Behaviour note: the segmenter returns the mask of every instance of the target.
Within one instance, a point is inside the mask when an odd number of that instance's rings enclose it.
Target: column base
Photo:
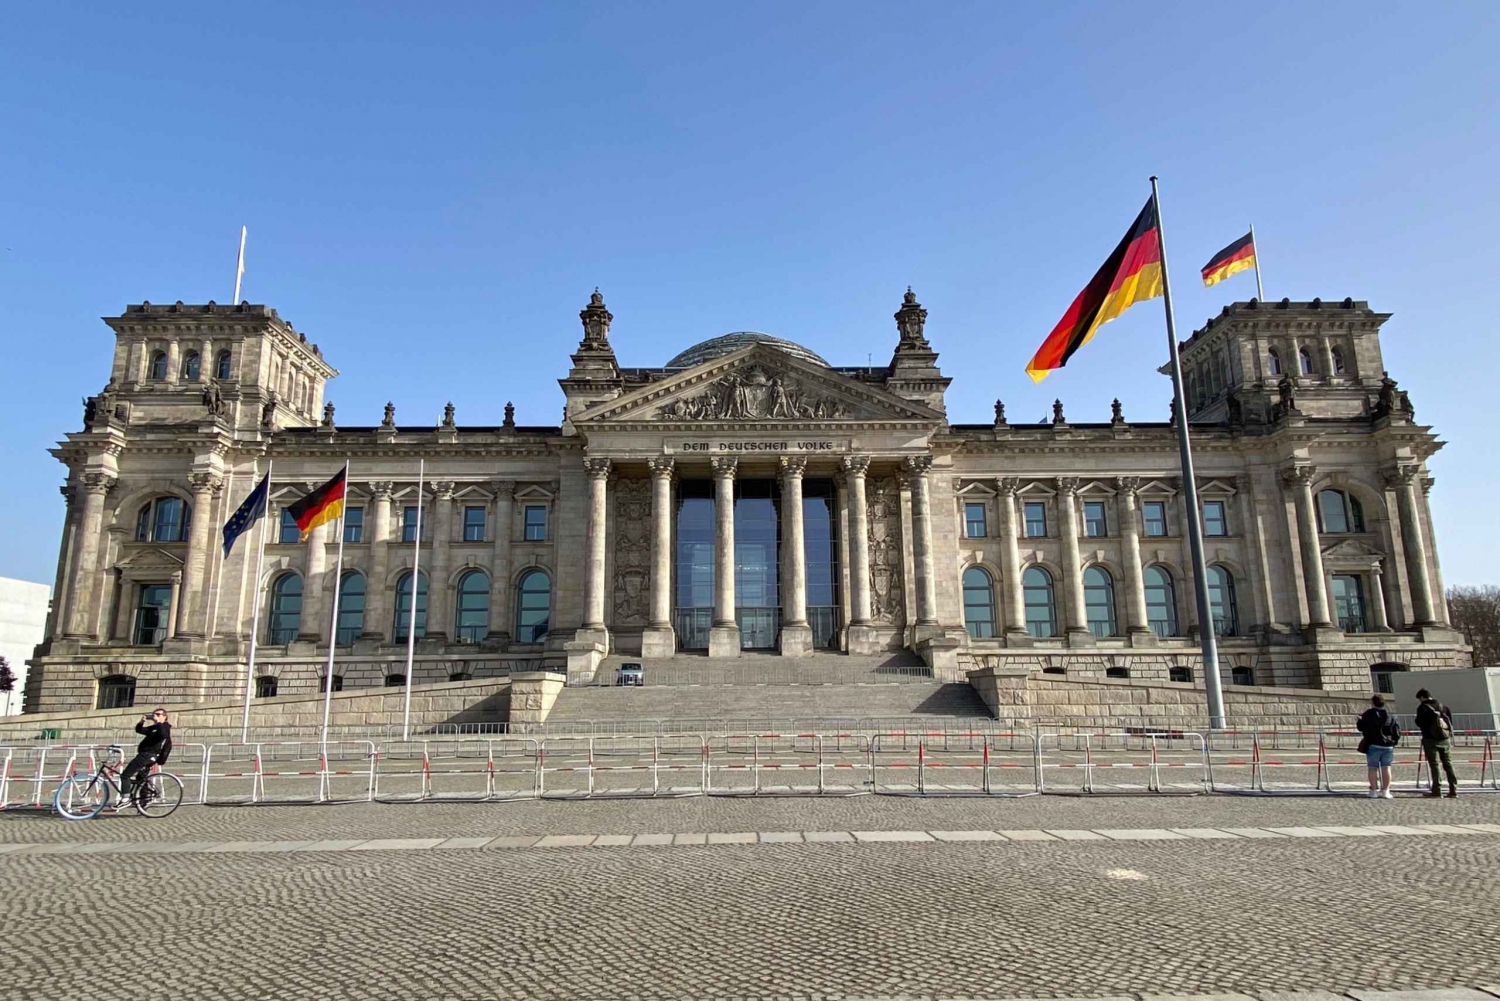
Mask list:
[[[610,638],[608,628],[604,626],[592,626],[586,625],[577,629],[573,637],[573,641],[591,643],[598,647],[602,655],[607,656],[610,649]]]
[[[716,658],[740,657],[741,653],[741,644],[740,629],[736,623],[726,625],[715,625],[710,628],[709,639],[709,657]]]
[[[867,623],[865,624],[852,624],[848,627],[846,639],[847,653],[852,656],[873,656],[884,652],[884,647],[880,640],[879,635],[875,627]]]
[[[1087,628],[1069,627],[1066,632],[1066,637],[1069,648],[1088,648],[1097,646],[1097,640],[1091,631]]]
[[[814,652],[812,631],[810,625],[805,623],[784,624],[780,630],[779,645],[781,655],[801,657],[810,655]]]
[[[651,625],[644,629],[642,635],[642,658],[671,658],[677,653],[675,631],[671,625]]]
[[[1127,632],[1127,637],[1131,647],[1153,647],[1158,645],[1158,638],[1152,629],[1144,627],[1130,627]]]

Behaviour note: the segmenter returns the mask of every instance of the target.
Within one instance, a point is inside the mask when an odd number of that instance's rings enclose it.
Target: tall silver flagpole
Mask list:
[[[420,550],[425,459],[419,461],[419,476],[414,544],[415,543],[411,583],[411,600],[407,641],[405,694],[403,720],[403,740],[409,740],[410,727],[411,690],[413,670],[416,613],[420,590]]]
[[[251,700],[253,692],[255,659],[257,650],[259,616],[262,603],[260,591],[266,536],[270,529],[269,513],[274,460],[269,460],[266,481],[266,492],[262,515],[259,526],[259,542],[255,573],[251,589],[253,602],[252,625],[249,653],[247,664],[241,743],[248,743],[248,734]]]
[[[1195,582],[1196,601],[1201,639],[1204,677],[1211,729],[1222,729],[1226,726],[1215,633],[1208,593],[1199,504],[1192,458],[1186,404],[1170,286],[1157,176],[1150,178],[1157,215],[1157,227],[1171,370],[1176,406],[1179,449],[1187,506],[1188,531]]]
[[[344,473],[344,497],[337,523],[338,543],[338,552],[334,577],[330,632],[327,664],[325,674],[325,699],[320,743],[326,748],[330,718],[333,681],[334,660],[337,643],[337,627],[342,576],[342,563],[344,544],[344,520],[347,507],[349,480],[348,474],[349,462],[347,458]]]
[[[232,303],[237,305],[240,300],[241,287],[244,270],[244,255],[247,231],[247,227],[242,225],[242,231],[237,260],[236,275]]]
[[[1250,226],[1250,232],[1253,254],[1255,273],[1257,285],[1257,297],[1261,302],[1265,301],[1261,272],[1260,257],[1258,243],[1256,240],[1253,222]]]

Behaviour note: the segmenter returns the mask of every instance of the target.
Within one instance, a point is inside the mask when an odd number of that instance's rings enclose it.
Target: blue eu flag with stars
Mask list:
[[[223,527],[223,543],[224,557],[228,557],[235,541],[242,534],[249,531],[265,512],[268,498],[269,486],[269,472],[248,496]]]

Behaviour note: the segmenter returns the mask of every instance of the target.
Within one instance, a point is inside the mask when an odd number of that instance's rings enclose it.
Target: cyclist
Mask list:
[[[162,765],[166,763],[172,749],[171,730],[167,710],[158,707],[151,714],[143,716],[134,729],[144,737],[138,746],[136,756],[124,770],[120,778],[121,798],[117,808],[129,803],[132,791],[138,779],[149,773],[153,765]]]

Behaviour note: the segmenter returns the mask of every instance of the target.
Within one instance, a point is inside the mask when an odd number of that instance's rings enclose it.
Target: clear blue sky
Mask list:
[[[1164,419],[1168,396],[1160,306],[1136,307],[1042,387],[1031,387],[1023,364],[1146,200],[1148,174],[1159,173],[1183,336],[1227,302],[1254,294],[1248,274],[1206,291],[1194,273],[1211,253],[1256,223],[1270,298],[1363,298],[1394,315],[1383,336],[1387,366],[1449,445],[1433,462],[1439,543],[1449,584],[1497,582],[1495,465],[1497,264],[1500,5],[1331,3],[847,4],[662,4],[236,4],[211,19],[201,6],[27,4],[10,8],[0,47],[0,289],[8,364],[0,371],[1,575],[52,581],[60,529],[64,470],[44,449],[80,424],[80,399],[106,382],[112,338],[98,318],[133,302],[230,300],[238,226],[250,226],[245,298],[270,304],[317,341],[342,374],[329,388],[342,424],[375,424],[388,397],[405,423],[435,421],[450,398],[461,422],[495,424],[509,398],[521,423],[556,423],[579,310],[596,284],[616,316],[612,340],[623,365],[657,365],[696,340],[750,328],[798,340],[839,364],[885,363],[896,340],[892,314],[909,282],[929,309],[928,333],[954,383],[948,405],[954,422],[987,421],[999,396],[1014,420],[1038,420],[1060,394],[1072,420],[1103,420],[1115,395],[1135,419]]]

